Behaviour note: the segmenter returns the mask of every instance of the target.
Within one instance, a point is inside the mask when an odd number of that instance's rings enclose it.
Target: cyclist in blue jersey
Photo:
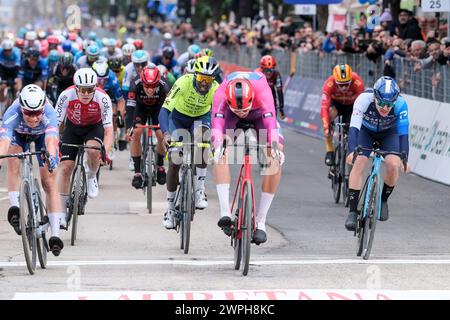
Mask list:
[[[38,161],[40,169],[41,183],[46,194],[48,214],[52,235],[49,241],[50,250],[57,256],[63,248],[63,243],[59,237],[60,224],[66,225],[59,219],[64,218],[61,208],[61,201],[56,182],[58,161],[58,146],[59,136],[57,118],[55,110],[46,98],[44,91],[36,85],[32,84],[23,88],[19,96],[5,113],[4,121],[0,129],[0,155],[29,151],[31,142],[35,143],[35,150],[44,149],[48,151],[47,168],[42,158],[38,155]],[[19,189],[20,185],[20,161],[16,158],[8,159],[7,176],[8,194],[11,206],[8,211],[8,221],[14,228],[17,234],[21,234],[19,219],[20,213]]]
[[[178,60],[174,59],[175,53],[175,52],[173,48],[169,46],[162,48],[162,54],[160,55],[155,56],[152,58],[152,62],[156,65],[163,65],[167,68],[168,72],[170,72],[175,75],[176,79],[177,78],[181,75],[179,73],[175,71],[175,67],[177,66],[177,61]]]
[[[19,70],[21,63],[21,54],[20,49],[15,47],[13,41],[9,39],[2,40],[0,51],[0,78],[7,83],[11,83],[17,93],[19,89],[17,82],[17,78]],[[6,88],[0,86],[0,91]],[[15,96],[14,92],[12,96]]]
[[[354,151],[359,145],[366,148],[372,148],[374,140],[381,144],[381,150],[402,153],[408,156],[409,148],[408,127],[409,123],[408,116],[408,107],[406,101],[400,94],[400,90],[394,79],[390,77],[381,77],[375,84],[373,89],[366,90],[355,101],[350,125],[347,163],[351,164]],[[362,187],[362,179],[365,168],[369,160],[370,152],[364,150],[362,155],[358,155],[351,171],[349,179],[349,200],[350,212],[345,222],[346,229],[353,232],[356,227],[358,198]],[[382,193],[380,221],[388,221],[389,214],[387,201],[397,182],[399,175],[399,168],[403,168],[401,159],[395,155],[386,155],[385,164],[386,169]]]
[[[18,87],[21,88],[29,84],[35,84],[42,88],[44,88],[46,80],[48,79],[48,67],[47,63],[45,59],[40,58],[40,54],[38,49],[34,48],[29,48],[26,53],[25,58],[22,62],[18,77],[19,79],[19,83]]]

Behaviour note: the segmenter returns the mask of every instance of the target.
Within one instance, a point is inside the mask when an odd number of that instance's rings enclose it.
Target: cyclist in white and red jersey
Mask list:
[[[65,124],[65,129],[61,139],[61,143],[76,144],[81,144],[86,143],[87,145],[100,147],[103,142],[107,155],[111,151],[113,140],[113,124],[112,105],[111,100],[107,93],[97,87],[97,74],[90,68],[80,68],[74,75],[74,85],[62,92],[57,101],[56,109],[58,120],[58,125]],[[59,188],[64,206],[69,196],[69,191],[70,179],[75,163],[77,153],[77,149],[72,147],[61,146],[61,175],[59,184]],[[92,149],[86,150],[88,167],[87,173],[88,177],[88,197],[95,198],[98,194],[98,186],[96,176],[100,163],[100,152]]]

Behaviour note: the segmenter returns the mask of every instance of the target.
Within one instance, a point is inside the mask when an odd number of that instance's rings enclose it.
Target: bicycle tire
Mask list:
[[[193,214],[192,210],[193,206],[193,201],[192,197],[193,193],[193,186],[192,182],[193,182],[192,172],[189,167],[184,174],[183,185],[184,183],[183,192],[183,200],[181,208],[182,208],[182,227],[183,249],[185,254],[188,254],[189,250],[190,242],[191,218]]]
[[[238,239],[238,232],[237,234],[238,226],[238,216],[240,204],[239,203],[236,213],[234,221],[234,228],[232,232],[233,241],[234,253],[234,264],[235,270],[239,270],[240,268],[242,256],[242,237]]]
[[[339,203],[341,192],[341,181],[342,183],[340,169],[341,158],[341,154],[339,146],[335,148],[335,154],[334,165],[332,166],[334,174],[332,180],[333,200],[334,198],[335,203]]]
[[[358,204],[357,208],[359,209],[358,214],[356,227],[355,234],[357,237],[357,256],[361,256],[363,249],[363,244],[364,230],[365,232],[364,225],[365,221],[363,221],[363,217],[362,216],[364,207],[365,196],[367,189],[369,177],[367,177],[364,184],[363,188],[360,193],[358,200]]]
[[[35,177],[35,183],[36,195],[38,203],[38,209],[39,211],[37,215],[37,224],[40,231],[41,229],[41,235],[37,239],[37,250],[38,258],[40,265],[42,269],[46,269],[47,262],[47,258],[48,246],[46,242],[46,234],[44,230],[41,226],[43,225],[45,219],[46,213],[45,207],[42,200],[42,195],[41,191],[40,186],[37,179]]]
[[[379,187],[378,176],[374,176],[374,178],[371,193],[369,197],[369,201],[368,206],[369,210],[370,210],[366,218],[366,222],[367,230],[366,228],[367,238],[367,243],[365,252],[363,252],[363,260],[368,260],[369,259],[373,243],[378,216],[378,205]]]
[[[150,215],[152,212],[152,197],[153,179],[152,162],[153,156],[153,152],[152,148],[147,147],[146,159],[144,169],[145,167],[145,174],[144,176],[147,182],[146,184],[147,202],[147,208]]]
[[[28,270],[30,274],[34,274],[36,269],[37,256],[36,243],[36,230],[34,225],[33,227],[33,208],[32,203],[30,186],[29,181],[25,180],[21,182],[20,193],[20,227],[25,259]]]
[[[77,237],[78,221],[78,216],[80,213],[80,209],[82,206],[83,199],[82,198],[82,194],[84,190],[84,186],[86,182],[83,178],[84,172],[84,166],[77,166],[73,174],[73,179],[71,189],[71,193],[70,193],[73,198],[71,202],[72,204],[72,219],[71,242],[71,246],[74,246]]]
[[[243,212],[242,216],[243,220],[243,225],[241,226],[242,232],[242,251],[243,269],[242,273],[245,277],[248,273],[250,261],[251,249],[251,242],[253,230],[253,197],[251,184],[248,180],[244,186],[243,201]]]

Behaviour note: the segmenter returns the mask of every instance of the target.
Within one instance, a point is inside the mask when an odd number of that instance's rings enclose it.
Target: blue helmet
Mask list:
[[[97,38],[96,32],[92,31],[90,33],[89,31],[88,38],[90,40],[95,41]]]
[[[65,40],[62,45],[62,48],[64,52],[71,52],[72,48],[72,41],[68,40]]]
[[[132,55],[132,62],[135,63],[144,63],[148,61],[149,57],[146,51],[142,50],[136,50]]]
[[[50,51],[48,57],[48,63],[52,64],[58,62],[60,55],[57,50],[54,49]]]
[[[193,44],[189,46],[187,52],[188,50],[189,57],[192,58],[197,54],[201,52],[201,48],[197,45],[195,44]]]
[[[383,76],[377,80],[374,86],[374,95],[377,101],[382,103],[393,104],[397,99],[400,93],[400,89],[396,82],[393,78],[387,76]]]
[[[95,43],[93,43],[89,45],[86,50],[86,55],[89,56],[99,56],[100,54],[100,50],[97,44]]]

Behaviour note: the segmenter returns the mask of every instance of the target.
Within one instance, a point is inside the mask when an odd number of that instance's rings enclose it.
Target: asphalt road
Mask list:
[[[431,297],[431,290],[439,290],[438,297],[449,297],[450,281],[448,274],[450,262],[450,206],[449,187],[412,175],[402,175],[399,183],[390,199],[390,220],[378,224],[370,261],[364,261],[356,255],[356,242],[353,234],[345,230],[344,225],[347,209],[333,201],[326,168],[323,162],[324,148],[322,141],[286,130],[286,159],[281,184],[268,216],[268,241],[263,246],[252,246],[251,266],[247,278],[233,268],[233,251],[229,240],[216,225],[219,216],[216,190],[209,174],[207,185],[209,208],[197,213],[192,228],[191,249],[187,256],[179,249],[179,238],[177,232],[165,230],[162,224],[162,216],[165,209],[165,189],[161,185],[155,188],[154,214],[146,214],[144,194],[131,187],[132,174],[128,169],[126,152],[118,153],[113,171],[103,170],[101,175],[100,195],[87,203],[86,215],[80,217],[77,246],[70,247],[70,232],[61,231],[65,247],[59,258],[49,254],[49,264],[47,270],[38,269],[35,275],[29,275],[24,262],[20,237],[16,235],[7,222],[6,215],[9,204],[6,191],[5,166],[0,171],[0,233],[0,299],[24,298],[85,298],[116,299],[122,297],[142,299],[145,292],[159,292],[155,297],[165,299],[171,294],[182,299],[188,294],[197,294],[196,298],[205,298],[197,292],[209,292],[216,298],[231,298],[223,294],[232,292],[235,298],[254,298],[262,292],[269,298],[298,298],[298,289],[314,298],[330,298],[330,292],[340,292],[353,298],[358,291],[365,298],[376,298],[378,292],[394,298],[416,294],[421,298]]]

